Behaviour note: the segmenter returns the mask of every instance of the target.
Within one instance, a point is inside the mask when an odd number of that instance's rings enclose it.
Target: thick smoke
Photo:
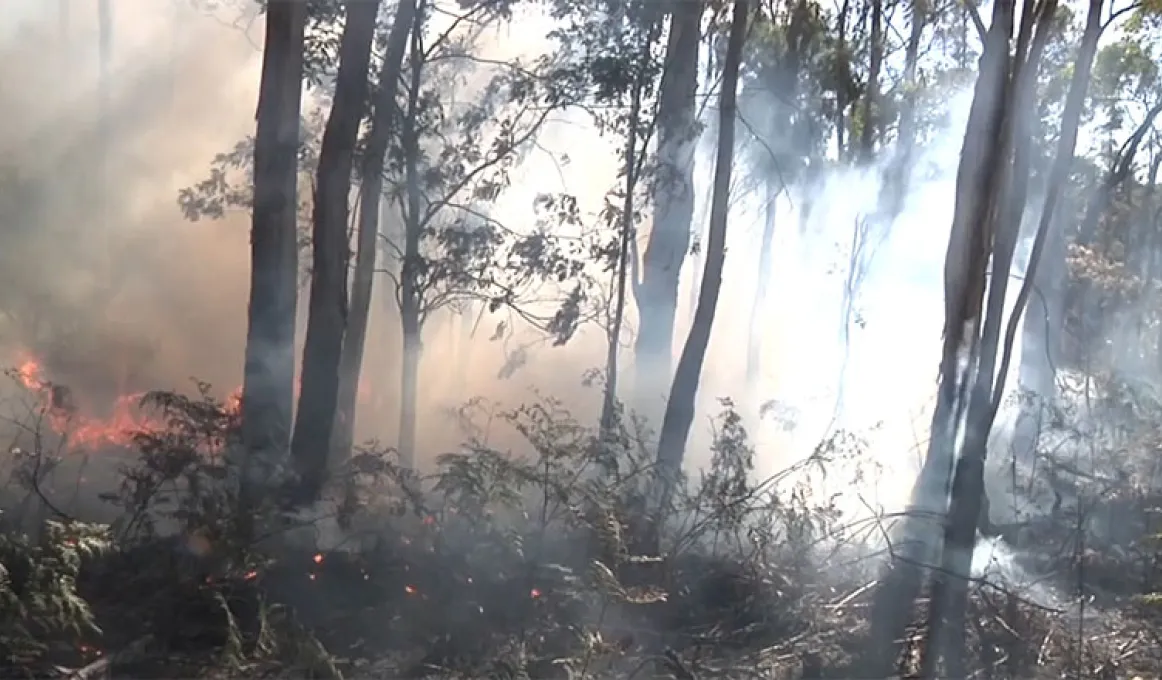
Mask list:
[[[5,14],[0,98],[8,121],[1,137],[9,180],[3,188],[4,313],[1,339],[12,363],[25,351],[37,355],[51,379],[68,384],[99,407],[117,395],[152,388],[183,388],[191,375],[212,382],[223,395],[240,383],[248,275],[248,215],[236,212],[219,221],[188,223],[177,210],[176,193],[204,178],[212,158],[252,132],[260,62],[261,24],[201,13],[188,5],[129,0],[116,2],[108,132],[98,125],[96,8],[77,4],[66,27],[43,0],[19,0]],[[951,217],[956,168],[970,96],[967,92],[949,100],[949,119],[923,147],[901,215],[889,225],[875,218],[883,185],[883,167],[825,173],[807,196],[795,190],[778,198],[770,299],[763,313],[763,365],[756,387],[748,391],[743,357],[765,210],[760,192],[735,191],[728,238],[727,273],[691,438],[691,465],[704,463],[719,398],[732,397],[750,417],[760,475],[767,476],[802,459],[835,430],[848,430],[866,439],[867,458],[880,469],[853,493],[847,473],[830,476],[846,492],[843,505],[854,513],[868,507],[903,508],[924,448],[937,363],[942,313],[941,271]],[[578,418],[594,420],[600,403],[598,389],[583,386],[583,376],[604,364],[604,330],[586,327],[565,347],[519,349],[528,331],[506,341],[489,341],[498,318],[478,311],[464,319],[435,318],[425,330],[419,432],[422,458],[460,444],[448,411],[479,395],[512,407],[546,394],[561,400]],[[579,111],[554,115],[491,214],[514,231],[533,227],[536,195],[566,192],[578,197],[583,213],[596,216],[616,177],[616,147]],[[359,437],[394,442],[398,332],[385,317],[382,280],[360,398]],[[521,27],[486,33],[480,46],[489,57],[534,56],[546,48],[546,21],[523,16]],[[867,224],[862,249],[866,272],[852,287],[852,314],[843,314],[853,229]],[[695,215],[704,216],[714,158],[703,152],[698,159]],[[680,310],[674,352],[680,352],[691,309]],[[683,270],[683,290],[695,282],[697,261],[689,258]],[[521,367],[504,380],[498,377],[522,350]],[[622,370],[630,371],[632,358],[626,348]]]

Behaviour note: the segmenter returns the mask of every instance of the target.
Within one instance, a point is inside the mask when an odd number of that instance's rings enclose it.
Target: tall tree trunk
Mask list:
[[[837,158],[841,163],[847,158],[846,124],[846,110],[849,104],[847,93],[847,85],[850,74],[850,59],[848,53],[847,31],[851,0],[843,0],[837,18],[837,28],[836,69],[835,78],[837,85],[834,118],[837,146]]]
[[[955,678],[964,674],[963,622],[967,598],[967,584],[977,529],[985,519],[980,516],[984,493],[983,480],[985,450],[995,413],[993,406],[993,387],[1003,385],[1004,377],[995,375],[1010,270],[1026,205],[1031,159],[1031,138],[1034,122],[1037,75],[1051,20],[1056,10],[1055,0],[1034,4],[1034,0],[1025,0],[1014,61],[1004,92],[1004,125],[998,138],[1004,165],[985,169],[993,180],[989,221],[979,226],[992,234],[991,253],[992,275],[980,338],[979,362],[968,403],[964,439],[953,482],[949,515],[945,528],[943,562],[958,571],[934,573],[933,595],[929,609],[929,645],[925,655],[926,678],[933,675],[938,658],[943,657],[946,672]],[[963,469],[971,469],[977,462],[981,471],[980,485],[976,491],[976,511],[965,517],[970,525],[953,527],[955,514],[963,501],[965,488],[956,485]]]
[[[300,476],[301,502],[308,503],[317,499],[326,480],[332,435],[337,409],[340,363],[347,318],[347,291],[349,252],[348,221],[354,155],[361,123],[366,109],[371,46],[375,32],[379,1],[353,0],[346,4],[346,18],[339,49],[339,63],[332,106],[321,142],[313,209],[313,255],[308,319],[302,362],[302,382],[291,450]]]
[[[711,334],[720,292],[724,264],[731,175],[734,153],[739,69],[749,15],[749,0],[736,0],[723,68],[719,113],[719,133],[705,267],[698,303],[693,322],[678,363],[662,423],[657,454],[658,465],[663,474],[666,496],[680,473],[690,429],[695,415],[695,405],[701,372]]]
[[[1087,20],[1062,118],[1062,129],[1026,276],[1008,321],[998,372],[994,375],[992,370],[998,354],[999,329],[1004,309],[1003,292],[1000,299],[991,299],[987,313],[981,367],[969,406],[964,441],[954,476],[944,539],[942,567],[935,575],[931,600],[934,613],[929,624],[938,623],[938,630],[932,638],[945,659],[945,673],[954,678],[965,677],[963,625],[967,608],[968,580],[984,492],[983,478],[988,436],[1001,402],[1012,350],[1020,319],[1032,289],[1037,267],[1063,186],[1067,183],[1094,58],[1101,31],[1102,0],[1090,0]],[[1044,2],[1043,27],[1052,19],[1056,2]],[[994,261],[994,271],[1008,271],[1008,263]]]
[[[869,63],[868,80],[863,101],[862,122],[860,142],[860,162],[869,163],[873,160],[878,129],[879,107],[879,83],[883,52],[883,0],[871,0]]]
[[[632,92],[624,157],[625,165],[625,191],[622,208],[619,241],[618,261],[614,271],[616,289],[613,314],[608,332],[608,340],[602,409],[600,419],[600,430],[603,441],[610,437],[616,424],[620,345],[628,290],[630,245],[635,236],[635,196],[640,167],[638,144],[643,93],[646,78],[638,76]],[[640,59],[647,60],[654,40],[655,29],[650,29]]]
[[[672,374],[672,348],[681,268],[689,250],[694,203],[693,174],[697,137],[695,92],[697,88],[701,19],[704,7],[702,0],[674,0],[657,111],[658,143],[658,177],[653,199],[654,217],[643,258],[641,284],[636,287],[639,322],[635,350],[635,388],[641,398],[648,398],[659,380],[669,381]]]
[[[250,489],[269,480],[288,450],[293,408],[295,351],[294,346],[297,293],[297,179],[306,4],[295,0],[270,0],[266,14],[266,30],[254,152],[254,199],[251,238],[251,274],[242,404],[243,436],[248,454],[244,484]]]
[[[764,84],[769,92],[777,93],[782,101],[774,106],[767,120],[766,137],[776,140],[774,166],[767,174],[765,182],[765,217],[758,260],[758,277],[748,325],[746,362],[748,388],[754,389],[761,374],[761,316],[768,294],[778,197],[788,184],[811,185],[803,173],[805,161],[811,152],[809,145],[810,132],[804,128],[805,117],[798,102],[802,66],[813,43],[811,26],[814,16],[811,8],[805,0],[797,0],[785,28],[785,46]],[[803,215],[809,214],[809,208],[803,206]]]
[[[939,531],[933,520],[941,516],[947,506],[948,482],[953,466],[957,425],[961,419],[966,371],[962,368],[966,356],[970,367],[975,354],[979,317],[984,294],[987,251],[982,245],[984,230],[976,227],[986,222],[989,206],[987,168],[1001,167],[999,146],[991,141],[999,137],[1003,116],[1002,97],[1009,70],[1009,50],[1013,24],[1013,0],[999,0],[994,3],[992,23],[981,59],[958,169],[953,222],[944,270],[945,318],[939,380],[927,454],[909,504],[908,512],[893,538],[893,555],[874,596],[871,618],[872,627],[864,666],[870,678],[894,675],[900,641],[911,618],[913,603],[921,588],[922,566],[938,557]]]
[[[926,23],[929,0],[913,0],[911,6],[911,21],[910,32],[905,47],[903,80],[904,92],[899,117],[897,148],[886,178],[884,189],[887,201],[886,214],[893,219],[901,213],[909,188],[909,182],[916,141],[916,111],[919,85],[917,75],[919,52]]]
[[[769,292],[773,255],[773,240],[776,226],[777,202],[780,192],[774,187],[768,184],[763,231],[761,237],[756,288],[752,303],[748,325],[746,364],[747,379],[751,388],[757,387],[761,371],[761,360],[763,340],[762,325],[763,313]]]
[[[353,445],[357,398],[371,305],[380,223],[380,205],[383,200],[383,170],[387,150],[395,120],[396,98],[401,69],[416,11],[416,0],[404,0],[399,3],[387,41],[386,51],[378,79],[379,86],[370,131],[362,161],[356,262],[353,278],[347,331],[345,335],[339,372],[339,392],[333,443],[333,449],[338,457],[347,457]]]
[[[421,7],[417,11],[411,36],[410,77],[408,100],[402,131],[402,144],[404,153],[406,208],[404,212],[404,246],[399,298],[403,344],[400,393],[400,417],[398,447],[401,464],[407,468],[414,468],[419,394],[419,374],[422,346],[422,291],[419,285],[419,276],[423,264],[420,249],[424,220],[418,163],[420,153],[416,117],[419,113],[419,102],[422,79],[423,55],[421,28],[423,20]]]

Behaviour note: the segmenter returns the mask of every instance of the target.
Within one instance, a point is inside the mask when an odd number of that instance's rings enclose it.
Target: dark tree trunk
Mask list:
[[[837,46],[835,58],[836,101],[834,115],[834,123],[837,141],[837,159],[842,163],[847,156],[846,124],[846,111],[849,104],[847,93],[847,85],[850,74],[849,58],[847,54],[848,46],[847,37],[848,19],[850,11],[850,0],[843,0],[837,18]]]
[[[251,275],[242,405],[243,435],[248,455],[245,482],[249,487],[266,483],[287,452],[293,411],[297,274],[296,194],[306,5],[294,0],[270,0],[266,14],[266,32],[255,141],[253,223],[251,237]]]
[[[672,349],[681,269],[689,250],[694,206],[693,173],[697,134],[695,93],[697,88],[700,25],[704,7],[701,0],[674,0],[657,111],[658,143],[658,177],[653,199],[654,217],[641,266],[642,280],[636,290],[639,321],[635,349],[635,388],[640,398],[649,398],[660,381],[669,381],[672,374]]]
[[[874,596],[871,618],[872,627],[864,666],[870,678],[895,675],[900,641],[911,618],[913,604],[921,588],[922,566],[938,558],[939,536],[938,520],[946,508],[955,450],[955,441],[963,409],[966,372],[962,367],[962,357],[968,357],[970,367],[976,353],[988,251],[982,238],[989,207],[989,175],[983,169],[1001,167],[1000,146],[990,141],[998,139],[1003,117],[1002,101],[1009,70],[1009,52],[1013,23],[1013,0],[998,0],[994,5],[992,25],[985,44],[959,163],[953,222],[944,270],[945,320],[938,388],[926,460],[912,493],[907,514],[893,538],[893,555]]]
[[[869,163],[873,160],[879,125],[879,83],[883,54],[883,7],[882,0],[871,0],[871,16],[868,81],[863,102],[863,116],[860,141],[860,162]]]
[[[395,121],[396,99],[401,68],[416,10],[416,0],[403,0],[398,7],[388,39],[384,60],[378,79],[379,86],[368,140],[362,161],[356,262],[352,285],[348,325],[344,341],[339,372],[339,391],[333,449],[338,457],[347,457],[354,442],[354,426],[356,414],[356,402],[369,320],[380,225],[380,204],[383,199],[383,173],[385,157]]]
[[[354,154],[360,126],[366,109],[371,46],[375,31],[379,2],[366,0],[353,0],[346,5],[346,19],[339,50],[339,64],[333,101],[321,144],[313,209],[313,252],[309,313],[303,354],[301,391],[292,444],[292,452],[300,478],[301,502],[307,503],[317,499],[326,481],[332,435],[336,414],[339,384],[339,371],[347,313],[347,287],[349,254],[348,221]]]
[[[719,115],[719,135],[715,167],[714,183],[705,266],[697,309],[676,370],[662,424],[657,454],[658,465],[664,476],[666,495],[680,473],[686,445],[695,414],[695,404],[701,373],[715,318],[725,261],[725,247],[728,217],[731,174],[734,152],[739,69],[749,15],[748,0],[736,0],[723,69]]]
[[[904,90],[899,117],[897,146],[894,158],[889,166],[884,188],[887,202],[884,212],[893,220],[902,210],[909,188],[912,162],[914,157],[917,131],[916,114],[918,83],[917,73],[919,52],[927,19],[927,0],[913,0],[911,7],[911,23],[909,36],[905,48],[903,82]]]

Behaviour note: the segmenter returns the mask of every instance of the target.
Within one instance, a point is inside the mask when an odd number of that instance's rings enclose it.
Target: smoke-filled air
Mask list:
[[[0,439],[0,678],[223,678],[227,677],[608,680],[1162,678],[1162,74],[1162,7],[1138,0],[456,0],[4,0],[0,36]]]

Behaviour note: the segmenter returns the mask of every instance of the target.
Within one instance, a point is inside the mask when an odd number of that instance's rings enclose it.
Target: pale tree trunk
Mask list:
[[[931,601],[930,627],[936,625],[930,636],[930,656],[943,655],[946,675],[955,678],[965,677],[964,621],[967,609],[968,580],[984,493],[984,465],[987,453],[987,439],[1003,396],[1005,381],[1021,316],[1031,294],[1037,267],[1056,208],[1072,167],[1077,135],[1101,28],[1102,0],[1090,0],[1086,23],[1062,118],[1062,128],[1026,276],[1007,324],[1003,348],[998,348],[999,330],[1004,309],[1003,298],[990,300],[986,319],[980,371],[969,406],[964,441],[954,476],[944,539],[942,568],[935,573]],[[1050,0],[1043,4],[1042,28],[1051,21],[1056,4]],[[1009,262],[994,262],[995,271],[1009,271]],[[993,368],[1000,350],[1000,366],[994,377]],[[1036,69],[1035,62],[1027,68]]]
[[[1002,97],[1009,70],[1009,47],[1013,23],[1012,0],[998,0],[994,4],[992,24],[981,60],[959,164],[952,227],[944,270],[945,320],[938,386],[926,459],[912,493],[907,513],[892,540],[893,552],[888,570],[883,574],[873,600],[870,638],[864,665],[870,678],[894,675],[899,645],[911,617],[913,603],[921,588],[922,566],[937,558],[939,534],[936,522],[946,508],[949,478],[954,460],[954,444],[963,407],[964,359],[975,356],[975,340],[965,352],[966,337],[976,337],[984,290],[987,259],[983,230],[975,227],[986,222],[989,208],[987,168],[1001,167],[999,145],[994,142],[999,136],[1003,118]]]
[[[400,385],[400,418],[398,440],[398,451],[402,467],[414,469],[419,395],[419,375],[422,346],[422,291],[419,285],[419,275],[423,264],[420,249],[424,220],[418,163],[420,151],[416,128],[424,57],[421,41],[422,9],[417,9],[411,40],[409,94],[402,130],[402,143],[404,155],[406,206],[404,213],[404,244],[399,296],[403,346]]]
[[[765,215],[759,253],[757,283],[748,324],[746,359],[748,389],[755,389],[761,376],[761,318],[768,296],[778,197],[788,184],[810,185],[803,176],[804,161],[810,152],[805,143],[806,136],[798,103],[798,96],[803,60],[812,40],[812,10],[804,0],[799,0],[794,6],[785,31],[785,45],[767,85],[771,92],[776,92],[782,101],[774,106],[767,123],[768,136],[781,140],[774,151],[789,162],[769,172],[765,184]]]
[[[339,389],[332,449],[337,457],[345,459],[350,453],[353,443],[358,391],[370,314],[380,223],[380,206],[383,199],[383,175],[385,158],[395,119],[395,101],[402,64],[414,18],[416,7],[415,0],[403,0],[397,7],[378,80],[379,85],[370,131],[362,161],[356,262],[353,278],[347,330],[345,335],[339,372]]]
[[[248,487],[266,483],[285,457],[289,444],[294,392],[294,344],[297,292],[297,179],[303,60],[303,41],[306,17],[306,4],[292,0],[271,0],[266,13],[266,31],[255,140],[253,221],[251,235],[251,274],[242,404],[243,436],[248,454],[245,481]]]
[[[869,63],[868,80],[863,101],[862,122],[860,142],[860,162],[869,163],[873,160],[877,136],[879,112],[879,83],[883,54],[883,0],[871,0]]]
[[[753,389],[760,384],[763,340],[762,323],[764,316],[764,309],[769,293],[773,254],[773,242],[776,224],[777,202],[780,191],[768,184],[763,229],[761,237],[756,288],[749,317],[747,343],[746,365],[748,386]]]
[[[712,330],[720,292],[725,258],[730,186],[734,153],[739,69],[749,16],[748,0],[737,0],[734,5],[732,21],[722,75],[719,111],[719,132],[704,273],[695,316],[676,369],[661,429],[657,453],[658,466],[664,477],[663,510],[670,491],[680,474],[686,446],[695,415],[695,406],[701,373]]]
[[[641,399],[652,398],[652,390],[670,379],[672,372],[672,349],[681,269],[689,249],[694,206],[693,173],[697,138],[695,93],[697,88],[701,17],[704,9],[702,0],[674,0],[657,111],[658,145],[658,174],[653,198],[654,216],[641,266],[642,280],[635,290],[639,321],[635,349],[635,389]]]
[[[313,246],[309,311],[303,355],[301,389],[292,442],[292,453],[300,479],[301,502],[308,503],[317,499],[326,481],[332,435],[336,414],[339,384],[339,371],[347,313],[347,292],[349,249],[348,227],[349,205],[355,150],[368,96],[368,72],[379,1],[353,0],[346,4],[346,18],[339,49],[339,63],[333,100],[321,143],[313,208],[312,242]]]

